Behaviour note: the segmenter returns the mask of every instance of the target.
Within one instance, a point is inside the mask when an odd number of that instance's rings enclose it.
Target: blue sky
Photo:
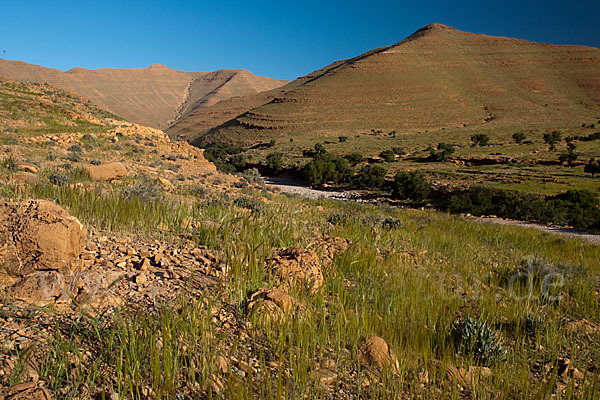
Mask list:
[[[114,1],[52,1],[0,0],[0,58],[19,60],[65,70],[78,66],[86,68],[139,68],[158,63],[186,71],[208,71],[227,68],[244,68],[257,74],[284,79],[294,79],[339,59],[349,58],[371,49],[396,43],[423,26],[433,22],[440,22],[462,30],[560,44],[583,44],[600,48],[600,1],[581,0],[567,1],[422,1],[326,1],[287,2],[283,1]]]

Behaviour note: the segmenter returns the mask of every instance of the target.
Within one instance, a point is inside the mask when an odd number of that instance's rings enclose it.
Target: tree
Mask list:
[[[577,160],[578,156],[575,152],[576,148],[576,146],[570,139],[567,143],[567,151],[563,153],[561,153],[559,157],[559,161],[562,163],[566,162],[569,166],[573,166],[573,162]]]
[[[266,166],[274,173],[279,173],[283,168],[283,154],[280,152],[270,153],[266,158]]]
[[[600,174],[600,161],[596,160],[595,158],[591,158],[588,163],[584,168],[584,172],[592,174],[592,176],[595,176],[596,174]]]
[[[410,171],[412,172],[399,171],[396,175],[392,184],[392,189],[391,194],[392,198],[404,200],[409,199],[418,202],[425,200],[428,197],[431,190],[431,186],[421,171]]]
[[[548,144],[551,151],[555,151],[556,149],[555,145],[561,141],[561,136],[560,132],[556,131],[551,132],[553,133],[548,133],[543,135],[544,142]]]
[[[391,150],[384,150],[378,155],[386,162],[393,162],[395,159],[395,155],[393,151]]]
[[[512,135],[513,140],[518,144],[520,144],[526,139],[526,135],[523,133],[519,132]]]
[[[437,150],[430,146],[427,148],[430,153],[429,160],[440,162],[446,161],[449,157],[451,155],[455,152],[454,146],[452,144],[448,144],[443,142],[440,142],[437,147]]]
[[[471,136],[471,140],[472,140],[474,145],[479,146],[487,146],[489,143],[489,137],[485,134],[476,134]]]
[[[385,181],[385,176],[387,172],[384,168],[380,166],[375,166],[367,165],[360,169],[354,179],[355,183],[362,188],[380,188],[384,185]]]

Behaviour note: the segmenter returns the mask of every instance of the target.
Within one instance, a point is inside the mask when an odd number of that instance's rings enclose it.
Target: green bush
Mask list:
[[[430,154],[428,158],[430,161],[441,162],[446,161],[455,151],[453,144],[449,144],[442,142],[440,142],[435,150],[431,145],[427,150],[428,150]]]
[[[476,146],[485,146],[489,145],[489,137],[485,134],[476,134],[471,136],[472,143]]]
[[[593,176],[600,173],[600,162],[594,158],[591,158],[588,163],[584,168],[585,173],[589,173]]]
[[[235,164],[236,165],[241,164],[241,160],[237,157],[234,161],[235,165],[230,164],[230,156],[238,155],[246,151],[247,149],[240,147],[233,146],[233,145],[221,142],[217,142],[208,145],[204,151],[205,158],[216,166],[219,171],[232,173],[237,171]],[[243,168],[245,168],[245,163]]]
[[[391,193],[392,198],[396,199],[405,200],[409,199],[418,202],[424,201],[428,197],[431,190],[431,186],[422,172],[418,171],[413,171],[407,172],[403,171],[399,171],[396,175],[392,184]]]
[[[354,183],[362,188],[369,188],[374,189],[383,187],[385,180],[385,176],[387,172],[383,167],[379,166],[366,165],[358,171],[357,175],[354,178]]]
[[[343,157],[348,160],[352,167],[353,166],[354,167],[364,161],[364,157],[359,153],[352,153]]]
[[[314,158],[310,161],[302,168],[301,173],[305,180],[311,184],[323,184],[327,182],[341,183],[345,182],[349,182],[352,176],[353,172],[352,168],[346,159],[327,153],[325,153]]]
[[[48,179],[53,185],[60,186],[66,185],[68,181],[68,177],[64,175],[58,174],[49,174]]]
[[[395,161],[395,153],[391,150],[384,150],[378,155],[386,162],[391,162]]]
[[[468,316],[466,319],[459,319],[454,321],[451,327],[450,334],[456,350],[463,354],[472,356],[474,360],[484,365],[489,366],[498,361],[502,360],[506,356],[506,352],[502,345],[498,334],[485,322],[479,321]]]
[[[279,173],[283,168],[283,154],[280,152],[276,152],[268,155],[266,159],[266,167],[273,173]]]
[[[512,135],[513,140],[517,143],[520,144],[526,139],[526,135],[523,133],[519,132]]]
[[[570,190],[555,196],[545,198],[536,194],[474,186],[463,193],[452,195],[446,205],[440,205],[455,213],[469,213],[475,215],[495,215],[500,217],[526,221],[549,222],[565,225],[570,225],[578,228],[595,230],[600,229],[600,211],[596,194],[585,190]]]

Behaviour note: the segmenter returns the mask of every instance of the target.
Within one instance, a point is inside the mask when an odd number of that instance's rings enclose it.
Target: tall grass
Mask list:
[[[55,386],[72,388],[71,394],[89,386],[118,393],[120,398],[174,398],[181,394],[194,398],[330,398],[340,391],[354,398],[463,398],[467,395],[433,365],[436,359],[444,365],[467,367],[478,364],[477,356],[454,347],[450,329],[456,319],[469,317],[482,321],[499,333],[506,357],[491,364],[492,377],[468,385],[471,398],[598,398],[598,376],[588,372],[583,382],[557,376],[555,364],[565,356],[581,371],[589,371],[590,361],[600,359],[599,335],[567,330],[567,322],[585,319],[600,324],[598,286],[600,248],[578,240],[564,239],[527,229],[473,223],[442,213],[303,199],[281,196],[260,200],[262,205],[251,210],[238,206],[226,196],[213,196],[212,200],[161,197],[151,201],[123,197],[118,188],[106,193],[43,185],[22,192],[4,186],[3,195],[10,198],[43,197],[55,199],[85,223],[106,229],[155,235],[157,226],[215,250],[228,269],[222,287],[203,302],[183,296],[173,305],[158,305],[154,310],[121,311],[108,319],[104,331],[89,324],[81,330],[87,331],[94,357],[80,368],[63,360],[81,331],[56,331],[43,375]],[[315,295],[297,286],[289,291],[303,306],[303,310],[278,319],[260,313],[246,314],[245,303],[249,291],[278,284],[264,267],[276,248],[291,246],[309,247],[318,233],[349,238],[353,244],[325,268],[326,282]],[[382,371],[375,376],[359,363],[357,352],[364,339],[374,334],[384,338],[399,358],[399,371]],[[540,280],[509,279],[535,260],[563,276],[562,286],[554,289],[559,298],[551,301],[540,295]],[[256,364],[254,371],[218,373],[215,360],[220,355]],[[337,375],[329,390],[318,382],[317,363],[326,358],[334,361]],[[231,311],[237,327],[234,331],[211,319],[212,310],[222,307]],[[391,229],[375,221],[388,217],[402,220],[402,228]],[[350,215],[334,225],[328,221],[333,214]],[[517,297],[529,291],[528,283],[535,285],[531,297]],[[427,369],[430,379],[424,383],[417,378]],[[565,393],[558,391],[565,380]]]

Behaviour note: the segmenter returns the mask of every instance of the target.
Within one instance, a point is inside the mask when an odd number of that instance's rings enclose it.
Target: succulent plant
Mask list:
[[[451,336],[456,349],[463,354],[469,354],[477,361],[487,366],[491,365],[496,361],[505,358],[506,352],[501,343],[499,336],[495,330],[486,323],[469,317],[462,319],[458,319],[454,321],[451,327]]]

